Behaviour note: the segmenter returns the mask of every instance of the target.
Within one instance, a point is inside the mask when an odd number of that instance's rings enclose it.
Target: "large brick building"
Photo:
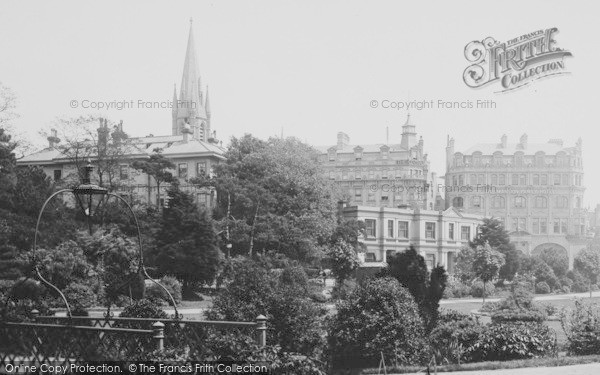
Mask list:
[[[546,143],[528,143],[528,136],[524,133],[516,143],[509,143],[506,135],[502,136],[499,143],[480,143],[464,151],[455,150],[454,139],[448,138],[446,152],[446,166],[445,185],[446,205],[467,212],[496,218],[503,222],[517,248],[528,254],[534,254],[548,247],[557,248],[568,253],[571,266],[576,253],[588,243],[586,219],[587,215],[583,207],[584,188],[583,183],[582,143],[580,138],[574,146],[566,147],[561,139],[553,139]]]
[[[417,139],[417,133],[409,115],[405,123],[402,127],[402,135],[399,143],[363,144],[350,144],[350,137],[341,131],[337,136],[337,144],[330,146],[316,147],[321,153],[320,159],[325,173],[325,177],[335,181],[344,194],[344,200],[351,205],[382,207],[404,207],[428,209],[435,209],[436,197],[435,190],[431,188],[436,185],[436,174],[430,172],[430,164],[424,149],[424,142],[422,138]]]

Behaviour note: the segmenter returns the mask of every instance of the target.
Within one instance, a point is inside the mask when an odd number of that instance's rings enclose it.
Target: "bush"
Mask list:
[[[544,312],[533,310],[498,310],[492,314],[491,318],[493,323],[514,322],[532,322],[541,323],[547,318]]]
[[[543,303],[539,305],[544,309],[545,313],[549,316],[556,316],[559,311],[559,309],[554,305],[550,303]]]
[[[166,303],[170,305],[173,304],[167,293],[160,286],[153,282],[146,288],[145,298],[157,304],[162,304]],[[175,303],[180,303],[182,299],[182,285],[175,277],[171,276],[163,276],[159,281],[169,292],[175,301]]]
[[[565,285],[563,285],[561,291],[566,294],[572,293],[571,292],[571,290],[569,286]]]
[[[468,351],[468,355],[476,361],[500,361],[546,357],[555,355],[557,350],[554,331],[544,325],[530,322],[522,322],[520,323],[492,323],[485,327],[479,341],[472,346]]]
[[[18,280],[11,286],[12,290],[12,295],[14,299],[30,299],[36,301],[41,299],[45,295],[47,291],[45,286],[39,281],[30,278],[28,279],[22,279],[24,278]],[[8,293],[11,291],[7,291],[7,295]]]
[[[308,277],[306,273],[303,268],[299,266],[293,267],[288,267],[284,269],[280,277],[282,284],[295,288],[298,288],[300,291],[305,292],[308,290]]]
[[[125,307],[119,316],[121,317],[142,318],[150,318],[165,319],[169,317],[160,307],[148,300],[144,299],[135,302]]]
[[[480,309],[481,312],[493,312],[498,310],[499,308],[500,310],[501,302],[485,302]]]
[[[322,319],[324,315],[324,310],[305,295],[298,295],[297,289],[284,284],[269,271],[257,263],[246,259],[233,263],[232,279],[225,287],[221,289],[213,301],[213,308],[207,312],[208,319],[239,321],[254,321],[258,315],[263,314],[268,318],[268,334],[271,343],[281,346],[284,351],[295,352],[307,355],[318,356],[323,348],[324,342]]]
[[[96,295],[93,291],[91,287],[87,285],[79,283],[70,283],[67,287],[63,292],[67,300],[72,307],[76,309],[82,309],[89,308],[95,306],[97,299]]]
[[[316,291],[311,291],[309,294],[310,299],[316,302],[320,303],[324,303],[328,301],[329,300],[322,292]]]
[[[589,284],[583,276],[583,275],[576,270],[572,270],[567,273],[567,277],[572,280],[571,291],[577,293],[588,292],[589,290]]]
[[[585,303],[580,300],[576,300],[574,309],[568,312],[564,310],[561,314],[561,325],[567,337],[568,342],[567,347],[567,351],[569,355],[583,355],[600,354],[600,306],[596,303]]]
[[[445,295],[444,298],[463,298],[471,296],[471,287],[468,285],[460,281],[450,281],[447,286],[444,292]]]
[[[391,277],[370,279],[365,285],[360,286],[346,299],[340,301],[337,305],[337,314],[333,317],[329,330],[329,348],[331,355],[331,361],[334,368],[347,367],[360,367],[377,366],[382,352],[391,365],[407,365],[420,363],[424,352],[425,343],[423,338],[425,334],[424,325],[417,306],[408,290],[400,286],[399,282]]]
[[[549,294],[551,291],[550,286],[545,282],[543,281],[536,284],[536,293],[539,294]]]
[[[336,300],[346,299],[354,292],[358,285],[354,280],[348,279],[343,281],[343,283],[339,284],[337,282],[333,288],[332,293],[332,298]]]
[[[471,287],[471,295],[474,297],[478,298],[482,298],[484,295],[484,285],[482,281],[478,280],[474,282],[473,283]],[[490,297],[494,293],[495,289],[494,285],[491,283],[486,283],[485,288],[485,295],[486,297]]]
[[[445,311],[440,314],[438,323],[429,336],[431,346],[434,351],[438,363],[458,363],[472,361],[467,349],[474,345],[479,339],[484,327],[476,319],[469,315],[463,314],[453,311]]]

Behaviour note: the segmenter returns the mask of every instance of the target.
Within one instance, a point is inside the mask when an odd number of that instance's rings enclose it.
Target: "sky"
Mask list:
[[[433,172],[444,175],[446,135],[455,138],[457,150],[466,150],[474,144],[498,142],[503,133],[514,143],[526,132],[530,143],[543,143],[552,138],[562,138],[567,146],[582,138],[587,207],[600,203],[600,172],[593,166],[600,157],[600,149],[597,145],[600,74],[597,25],[600,1],[533,1],[342,1],[100,1],[0,1],[0,81],[17,93],[19,118],[13,125],[42,148],[47,143],[38,133],[50,127],[55,118],[93,114],[124,122],[124,130],[132,136],[169,135],[171,130],[171,109],[138,107],[138,102],[164,102],[172,99],[174,83],[179,89],[191,17],[202,81],[210,87],[212,127],[225,145],[230,137],[249,133],[262,138],[281,135],[294,136],[313,145],[335,144],[337,131],[347,132],[351,143],[385,143],[389,128],[389,142],[397,143],[407,114],[406,109],[383,108],[383,103],[434,100],[435,107],[411,111],[411,117],[424,141]],[[467,43],[491,36],[502,42],[534,31],[557,27],[556,44],[574,55],[564,60],[568,74],[537,81],[521,89],[498,94],[499,84],[473,89],[463,83],[463,72],[469,63],[463,54]],[[494,101],[495,108],[438,108],[438,102]],[[81,108],[84,103],[133,101],[137,104],[128,110]]]

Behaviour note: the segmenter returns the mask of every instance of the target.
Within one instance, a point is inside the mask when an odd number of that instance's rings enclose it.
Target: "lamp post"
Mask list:
[[[143,252],[141,232],[138,220],[132,208],[124,198],[117,194],[110,192],[105,188],[91,183],[91,175],[93,168],[90,160],[84,168],[84,174],[81,183],[76,187],[72,189],[63,189],[54,193],[47,198],[39,212],[36,224],[32,251],[33,253],[33,269],[37,277],[50,288],[59,294],[66,307],[68,317],[72,317],[70,305],[62,291],[43,277],[40,271],[37,256],[36,258],[37,241],[41,219],[44,211],[49,202],[55,197],[64,193],[73,193],[78,205],[86,217],[89,233],[92,234],[92,218],[98,211],[102,203],[113,197],[124,203],[131,214],[134,220],[137,231],[138,243],[138,273],[149,279],[160,287],[166,292],[170,299],[175,311],[175,319],[180,318],[174,298],[168,290],[160,283],[149,276],[145,268],[143,261]],[[27,280],[29,276],[13,286],[7,297],[6,304],[9,302],[16,287]],[[107,312],[107,316],[110,315],[110,305]],[[122,286],[127,285],[128,281]]]

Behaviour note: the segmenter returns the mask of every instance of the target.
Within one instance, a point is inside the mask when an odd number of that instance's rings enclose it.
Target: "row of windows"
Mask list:
[[[402,170],[398,169],[398,170],[381,171],[381,173],[372,169],[366,170],[357,169],[356,171],[342,171],[341,173],[333,171],[329,171],[328,175],[330,179],[334,180],[340,178],[340,174],[342,180],[363,179],[388,179],[412,177],[420,177],[424,176],[423,170],[418,169]]]
[[[177,166],[177,176],[180,178],[188,178],[188,163],[179,163]],[[128,180],[130,177],[130,167],[127,165],[119,165],[119,180]],[[207,169],[207,161],[196,162],[196,176],[200,177],[206,175]],[[55,181],[59,181],[62,177],[62,170],[58,169],[53,171],[53,176]]]
[[[388,148],[384,148],[380,150],[380,158],[385,160],[389,158],[389,150]],[[328,160],[331,161],[336,161],[337,157],[337,153],[336,150],[329,150],[328,153]],[[355,160],[362,160],[363,156],[363,152],[361,149],[358,149],[354,150],[354,156]]]
[[[388,238],[393,238],[408,239],[409,233],[409,221],[397,221],[395,226],[394,220],[387,220],[387,232],[386,234]],[[377,223],[376,219],[365,219],[365,225],[366,235],[369,237],[377,237]],[[425,239],[436,239],[437,235],[436,230],[436,222],[425,222]],[[471,241],[471,227],[462,225],[460,227],[460,241]],[[456,240],[455,223],[448,223],[448,240]]]
[[[525,217],[514,217],[510,219],[510,225],[509,229],[512,231],[526,231],[535,234],[585,234],[585,219],[573,219],[571,232],[569,232],[569,218],[555,218],[549,221],[546,217],[538,218],[530,218],[529,220]],[[499,219],[504,223],[504,218]],[[530,223],[531,227],[528,226]]]
[[[455,166],[469,165],[471,163],[475,166],[480,166],[484,165],[484,162],[494,165],[500,166],[512,163],[517,166],[524,166],[526,163],[540,167],[544,167],[548,164],[554,164],[558,166],[567,166],[571,165],[576,166],[581,166],[581,162],[580,158],[576,158],[570,159],[567,155],[562,152],[555,156],[546,157],[544,153],[539,153],[532,157],[530,156],[525,156],[523,152],[518,152],[513,156],[504,157],[503,153],[495,153],[491,158],[485,157],[479,153],[475,153],[471,157],[460,154],[455,155],[454,161]]]
[[[515,174],[490,174],[489,183],[494,186],[503,186],[507,185],[520,186],[525,186],[529,185],[538,186],[545,186],[549,185],[562,186],[570,186],[570,181],[569,174],[550,174],[551,181],[549,181],[549,174]],[[468,181],[470,185],[482,185],[488,183],[486,176],[486,174],[468,174]],[[465,185],[465,176],[462,174],[452,176],[452,186],[461,186]],[[574,177],[574,182],[575,186],[581,186],[582,182],[582,175],[577,173]]]
[[[567,196],[555,196],[553,199],[553,208],[569,208],[569,201]],[[512,203],[511,207],[516,208],[526,208],[528,205],[528,199],[524,196],[516,196],[511,199]],[[548,198],[543,196],[537,196],[532,199],[533,208],[548,208]],[[490,199],[492,208],[506,208],[506,199],[501,196],[494,196]],[[470,208],[483,208],[484,199],[480,196],[474,196],[470,198]],[[455,197],[452,201],[452,206],[459,208],[466,208],[464,197]],[[581,208],[581,197],[575,197],[575,208]]]

